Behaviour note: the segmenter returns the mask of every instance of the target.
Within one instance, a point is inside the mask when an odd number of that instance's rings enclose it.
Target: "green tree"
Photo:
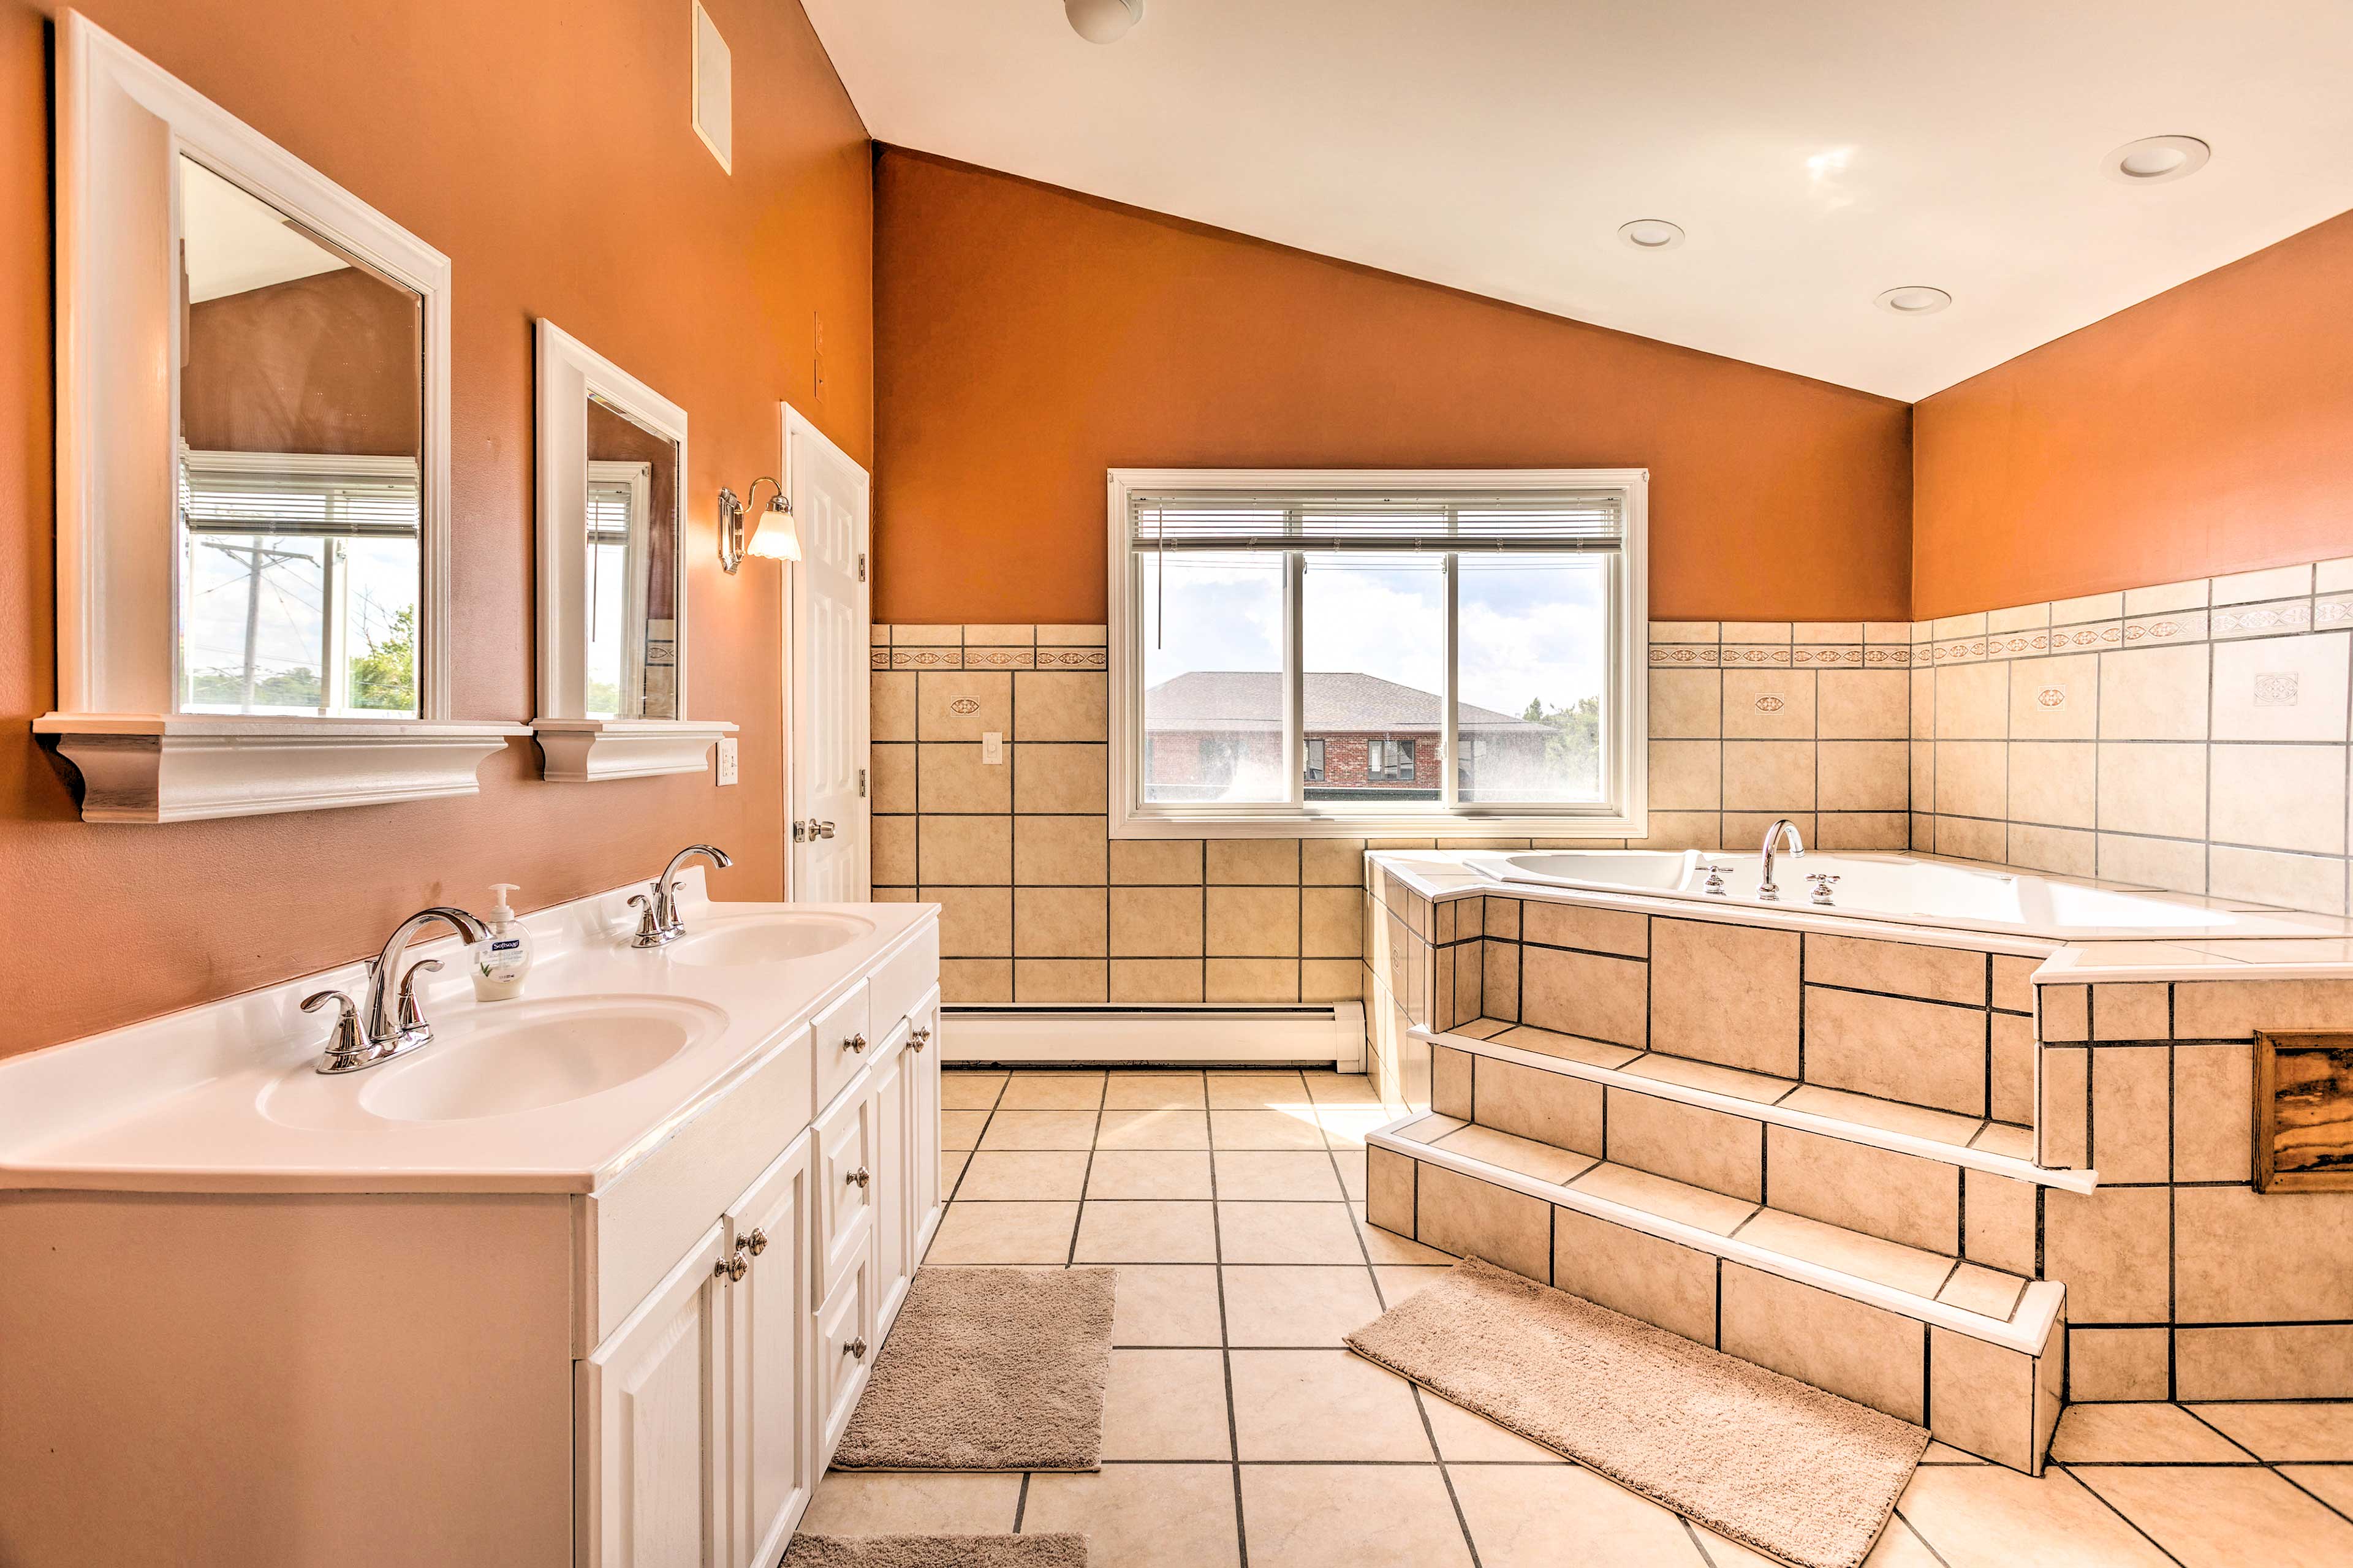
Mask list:
[[[1566,707],[1547,709],[1540,698],[1532,700],[1522,714],[1523,721],[1546,726],[1556,732],[1546,741],[1546,774],[1551,778],[1598,785],[1599,774],[1599,694],[1585,697]]]
[[[354,708],[414,712],[417,709],[416,660],[416,614],[413,607],[404,607],[394,616],[382,640],[370,634],[367,653],[351,658],[352,701]]]

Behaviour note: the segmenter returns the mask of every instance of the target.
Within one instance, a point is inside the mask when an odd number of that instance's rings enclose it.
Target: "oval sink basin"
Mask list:
[[[513,1114],[575,1101],[622,1086],[660,1067],[691,1047],[714,1037],[725,1026],[726,1014],[702,1003],[657,996],[614,995],[491,1005],[435,1021],[433,1042],[383,1066],[347,1075],[320,1075],[307,1068],[282,1077],[265,1095],[264,1111],[283,1123],[322,1129],[364,1126],[371,1121],[445,1122]]]
[[[856,916],[812,913],[747,917],[712,922],[671,944],[665,950],[674,961],[694,966],[737,967],[791,962],[832,951],[871,933],[874,922]]]

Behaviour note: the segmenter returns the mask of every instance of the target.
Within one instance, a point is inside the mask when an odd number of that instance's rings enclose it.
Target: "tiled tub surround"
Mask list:
[[[1662,899],[1499,890],[1446,855],[1368,858],[1366,994],[1376,1083],[1403,1121],[1373,1136],[1372,1219],[1440,1250],[1479,1255],[1911,1419],[1926,1418],[1944,1442],[2032,1469],[2061,1386],[2075,1401],[2353,1396],[2353,1194],[2256,1195],[2247,1183],[2253,1027],[2353,1026],[2353,942],[2310,941],[2059,944],[1885,927],[1789,910],[1714,920]]]

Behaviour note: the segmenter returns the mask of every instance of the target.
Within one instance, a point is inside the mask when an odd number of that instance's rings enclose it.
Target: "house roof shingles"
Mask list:
[[[1280,728],[1282,704],[1282,674],[1263,671],[1200,671],[1176,676],[1148,689],[1145,703],[1146,731],[1258,731]],[[1442,700],[1437,694],[1362,673],[1309,671],[1303,676],[1306,733],[1439,732],[1442,727]],[[1466,703],[1460,705],[1460,728],[1463,733],[1551,733],[1546,726]]]

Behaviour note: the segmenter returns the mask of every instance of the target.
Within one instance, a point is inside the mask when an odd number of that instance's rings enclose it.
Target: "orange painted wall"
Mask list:
[[[1926,398],[1915,410],[1914,606],[1922,619],[2353,553],[2353,215],[2348,213]]]
[[[708,838],[735,852],[724,897],[775,897],[782,885],[781,574],[767,564],[727,579],[713,559],[714,492],[776,468],[780,399],[791,399],[861,462],[872,455],[871,162],[864,130],[801,11],[788,0],[708,0],[734,56],[734,174],[722,171],[690,128],[691,8],[687,0],[85,0],[90,17],[452,258],[455,714],[525,721],[534,713],[532,321],[544,314],[689,409],[692,426],[687,493],[691,710],[741,724],[742,786],[721,791],[695,775],[582,786],[544,784],[529,741],[484,763],[477,797],[148,828],[81,824],[69,767],[33,741],[28,723],[55,705],[47,4],[0,0],[0,1054],[22,1050],[279,981],[372,952],[399,916],[434,900],[483,907],[491,880],[517,881],[530,908],[649,876],[679,844]],[[826,398],[817,403],[813,370],[819,318],[824,327]]]
[[[877,172],[877,354],[887,369],[877,400],[876,618],[909,622],[1101,622],[1106,616],[1103,469],[1119,466],[1642,466],[1651,469],[1651,609],[1658,618],[1908,619],[1909,408],[1901,403],[1453,291],[917,153],[883,149]]]

